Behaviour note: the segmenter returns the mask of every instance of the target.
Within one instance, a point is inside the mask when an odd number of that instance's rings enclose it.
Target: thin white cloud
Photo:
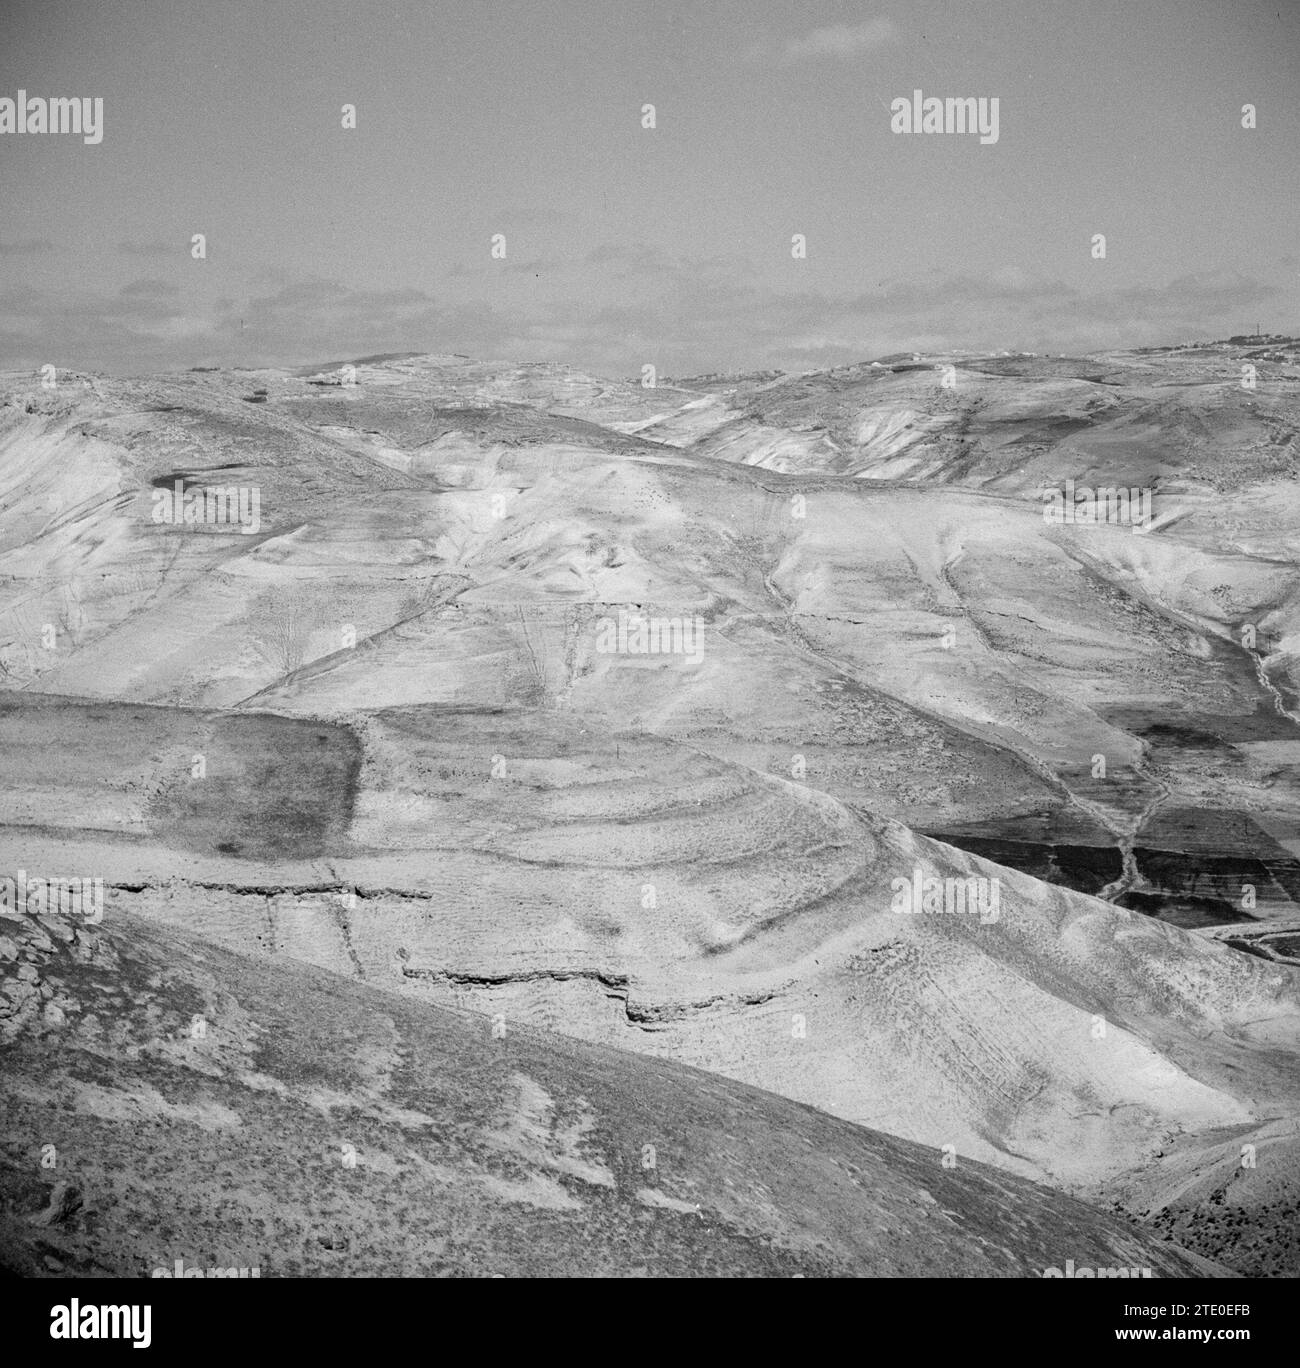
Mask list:
[[[789,39],[780,51],[778,61],[783,65],[824,58],[848,60],[890,43],[896,36],[895,26],[887,18],[875,18],[856,25],[839,24],[818,28],[802,36]]]

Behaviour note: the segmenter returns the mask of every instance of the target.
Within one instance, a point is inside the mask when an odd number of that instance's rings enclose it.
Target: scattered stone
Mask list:
[[[36,915],[36,922],[56,939],[65,943],[69,943],[73,940],[74,930],[72,925],[60,918],[52,916],[48,913]]]
[[[24,925],[24,939],[29,949],[33,948],[47,954],[52,953],[55,947],[53,941],[35,918],[28,920]]]
[[[54,1185],[46,1208],[31,1217],[32,1222],[37,1225],[50,1226],[61,1224],[66,1221],[83,1207],[83,1197],[79,1188],[64,1179]]]

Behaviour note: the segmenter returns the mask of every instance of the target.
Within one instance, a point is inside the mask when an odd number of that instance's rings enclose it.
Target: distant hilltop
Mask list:
[[[1176,351],[1231,346],[1245,347],[1272,346],[1285,346],[1295,349],[1300,347],[1300,336],[1295,336],[1277,333],[1260,333],[1258,334],[1241,334],[1218,340],[1200,340],[1163,348],[1146,348],[1138,349],[1143,351],[1166,350]]]

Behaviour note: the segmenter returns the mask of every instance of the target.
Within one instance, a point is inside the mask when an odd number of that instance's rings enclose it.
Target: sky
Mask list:
[[[883,6],[832,0],[655,0],[203,0],[6,0],[0,19],[0,96],[103,98],[102,141],[65,133],[0,132],[0,369],[67,368],[131,374],[199,366],[305,365],[391,351],[456,352],[484,359],[561,362],[609,375],[832,367],[898,351],[961,348],[1073,352],[1182,342],[1256,330],[1300,333],[1300,4],[1290,0],[902,0]],[[998,99],[998,136],[891,131],[891,102],[922,96]]]

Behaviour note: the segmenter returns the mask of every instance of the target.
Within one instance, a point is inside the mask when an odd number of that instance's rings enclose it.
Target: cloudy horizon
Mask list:
[[[176,15],[154,2],[115,12],[79,2],[12,6],[0,61],[0,96],[103,98],[102,141],[51,132],[0,134],[10,212],[0,233],[0,368],[66,367],[127,374],[204,365],[296,365],[381,351],[455,352],[498,359],[565,362],[608,373],[817,368],[907,349],[1085,351],[1300,328],[1300,262],[1294,238],[1300,15],[1257,0],[1242,4],[1043,4],[865,6],[826,0],[801,7],[728,3],[666,10],[633,25],[596,0],[443,12],[403,0],[380,16],[335,0],[260,8],[235,0]],[[914,93],[999,101],[999,137],[891,132],[890,102]]]

